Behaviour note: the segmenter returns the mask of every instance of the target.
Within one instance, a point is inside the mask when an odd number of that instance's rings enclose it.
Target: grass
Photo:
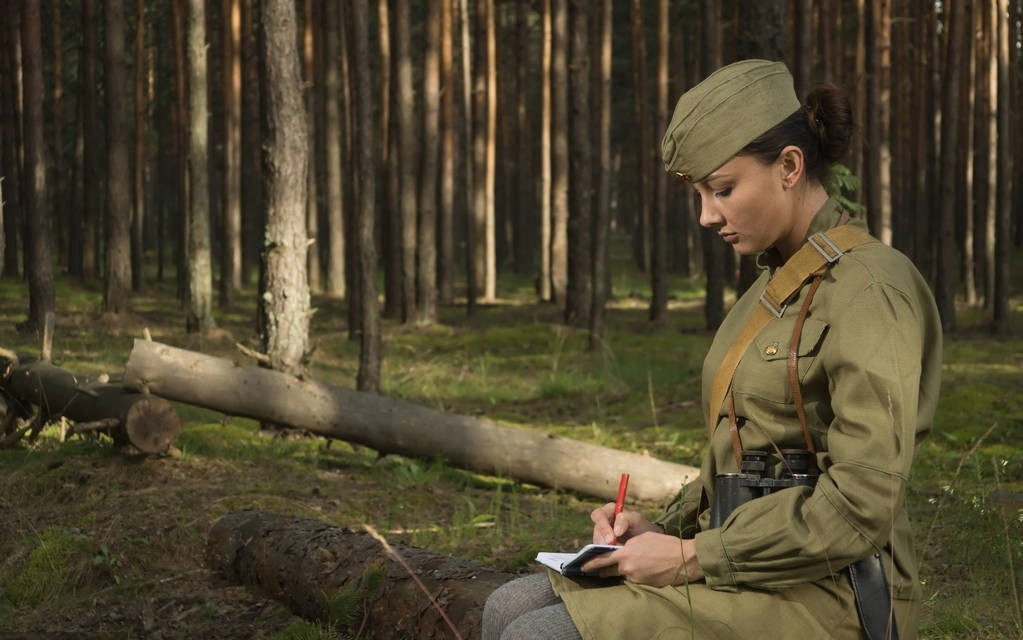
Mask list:
[[[528,570],[539,548],[573,548],[588,540],[591,498],[455,468],[442,460],[415,460],[314,438],[265,434],[256,423],[177,403],[184,428],[173,455],[149,458],[128,457],[104,437],[59,441],[57,427],[47,427],[37,442],[0,452],[0,628],[0,639],[79,630],[83,637],[208,638],[328,638],[335,632],[298,620],[281,607],[238,588],[216,585],[201,563],[206,534],[215,519],[239,509],[261,509],[321,519],[341,527],[369,523],[391,541],[452,554],[506,570]],[[698,288],[690,281],[675,281],[670,321],[657,328],[647,323],[642,281],[633,275],[615,290],[641,294],[617,298],[609,309],[604,348],[590,353],[585,333],[562,325],[560,310],[531,302],[528,282],[509,281],[498,304],[480,306],[472,318],[456,307],[443,307],[440,324],[422,329],[385,323],[383,393],[446,411],[470,415],[696,465],[705,440],[699,408],[700,369],[711,335],[703,330]],[[907,501],[919,544],[924,592],[921,638],[1017,638],[1023,635],[1020,595],[1023,561],[1023,339],[984,336],[979,317],[966,311],[960,332],[947,336],[943,390],[933,436],[920,447]],[[170,289],[155,288],[134,297],[134,314],[118,318],[100,316],[100,292],[59,278],[55,363],[75,373],[119,375],[135,339],[147,328],[157,341],[240,360],[235,342],[255,345],[254,308],[242,302],[216,314],[220,332],[206,341],[184,333],[184,319]],[[331,384],[353,387],[359,347],[347,337],[344,308],[336,300],[316,298],[312,335],[317,348],[310,375]],[[0,347],[38,354],[37,338],[13,331],[25,312],[25,283],[0,279]]]

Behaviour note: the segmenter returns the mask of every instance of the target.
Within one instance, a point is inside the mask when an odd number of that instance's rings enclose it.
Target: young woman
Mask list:
[[[716,335],[703,366],[703,402],[710,439],[698,479],[688,484],[656,522],[630,510],[613,520],[613,503],[593,510],[593,542],[605,543],[616,537],[623,547],[591,561],[584,569],[604,577],[572,580],[551,572],[530,575],[504,585],[488,598],[483,621],[483,640],[673,638],[915,638],[921,591],[904,499],[915,446],[930,428],[938,396],[942,352],[940,323],[929,287],[906,257],[867,235],[864,223],[850,218],[824,188],[830,167],[847,153],[853,126],[849,102],[836,88],[815,89],[802,105],[795,94],[791,75],[782,63],[750,59],[721,68],[681,97],[662,143],[664,168],[692,186],[701,198],[700,224],[713,230],[740,255],[757,255],[763,275],[734,305]]]

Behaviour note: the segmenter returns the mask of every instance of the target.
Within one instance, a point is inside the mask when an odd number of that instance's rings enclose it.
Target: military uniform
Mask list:
[[[812,299],[798,345],[798,377],[820,475],[815,487],[792,487],[753,500],[737,508],[720,528],[709,528],[715,474],[738,471],[729,429],[728,404],[733,401],[743,449],[771,451],[805,447],[787,372],[789,343],[805,286],[781,317],[770,321],[747,349],[735,371],[729,400],[716,408],[718,421],[698,479],[687,486],[657,522],[670,534],[695,538],[698,559],[705,573],[705,582],[658,588],[625,582],[575,581],[552,574],[552,583],[585,640],[632,638],[860,638],[862,634],[846,566],[858,559],[880,551],[892,593],[901,640],[915,639],[921,590],[904,498],[916,444],[930,429],[938,397],[942,356],[940,322],[930,289],[910,261],[897,251],[875,240],[850,250],[831,267]],[[733,306],[715,337],[703,366],[704,415],[711,415],[708,398],[712,377],[759,300],[778,259],[770,250],[760,257],[766,272]],[[830,200],[815,217],[807,235],[836,226],[841,215],[837,202]]]

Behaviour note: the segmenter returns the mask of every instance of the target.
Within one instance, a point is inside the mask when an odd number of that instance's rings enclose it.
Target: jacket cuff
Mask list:
[[[738,591],[737,583],[721,537],[722,529],[717,528],[698,532],[695,537],[695,543],[697,558],[704,573],[706,584],[713,589],[727,591]]]

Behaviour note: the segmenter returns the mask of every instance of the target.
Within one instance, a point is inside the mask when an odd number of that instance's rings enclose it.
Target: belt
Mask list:
[[[850,581],[854,592],[857,609],[862,628],[869,640],[898,640],[898,630],[892,610],[891,595],[889,591],[880,554],[876,553],[859,560],[849,566]]]

